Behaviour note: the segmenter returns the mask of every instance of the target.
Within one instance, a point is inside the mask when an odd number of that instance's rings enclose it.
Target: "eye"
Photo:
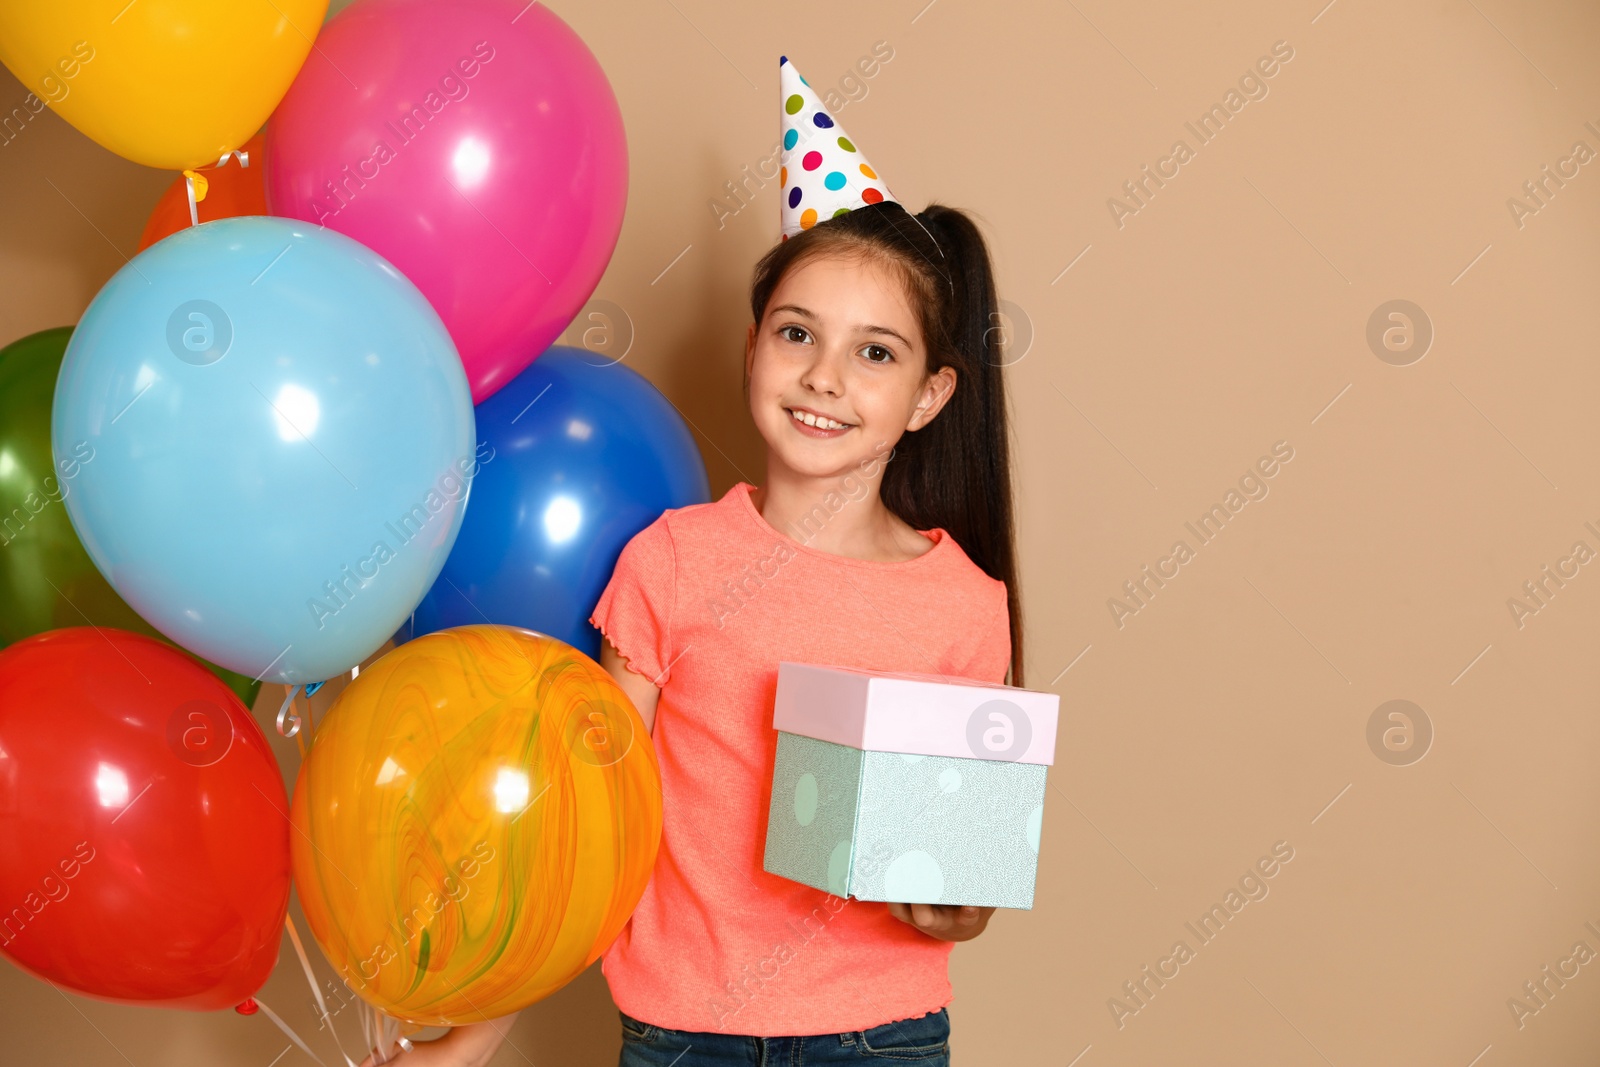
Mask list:
[[[895,357],[893,351],[885,346],[878,344],[867,345],[862,351],[870,353],[875,350],[882,353],[885,358],[879,359],[875,359],[868,355],[868,361],[877,364],[884,364],[895,361]]]
[[[779,328],[778,332],[779,336],[787,340],[793,341],[793,338],[789,336],[789,331],[796,330],[803,334],[807,334],[806,329],[797,325],[790,324]]]

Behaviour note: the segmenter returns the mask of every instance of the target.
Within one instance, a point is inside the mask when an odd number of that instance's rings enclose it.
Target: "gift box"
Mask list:
[[[865,671],[849,668],[782,662],[779,667],[773,726],[779,731],[763,869],[837,896],[861,900],[1032,908],[1048,764],[1053,763],[1059,695],[949,676]]]

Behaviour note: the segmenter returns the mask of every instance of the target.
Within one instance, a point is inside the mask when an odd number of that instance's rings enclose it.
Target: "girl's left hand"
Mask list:
[[[969,940],[982,933],[996,908],[990,907],[937,905],[922,903],[909,904],[889,902],[888,907],[890,914],[931,936],[952,942]]]
[[[517,1018],[517,1012],[499,1019],[460,1025],[451,1028],[441,1037],[431,1040],[406,1041],[408,1046],[403,1052],[400,1046],[392,1044],[386,1062],[398,1067],[483,1067],[489,1063]],[[374,1067],[376,1055],[369,1055],[359,1067]]]
[[[463,1067],[476,1061],[464,1058],[449,1047],[449,1042],[438,1040],[413,1042],[409,1049],[402,1050],[401,1046],[392,1044],[385,1062],[398,1067]],[[377,1067],[375,1055],[370,1054],[361,1062],[360,1067]]]
[[[445,1042],[440,1041],[417,1041],[404,1051],[400,1045],[392,1044],[384,1062],[400,1067],[425,1067],[430,1064],[439,1067],[456,1067],[465,1062],[451,1054]],[[361,1062],[360,1067],[376,1067],[375,1054],[370,1054]]]

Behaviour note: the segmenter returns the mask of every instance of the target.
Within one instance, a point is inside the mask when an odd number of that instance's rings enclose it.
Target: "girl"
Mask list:
[[[767,447],[765,486],[741,481],[716,502],[669,510],[627,544],[591,619],[605,635],[601,661],[634,703],[653,738],[661,768],[665,822],[653,880],[601,966],[622,1016],[622,1067],[887,1061],[948,1065],[948,951],[983,932],[994,909],[843,900],[762,870],[776,736],[771,724],[779,660],[975,678],[1022,685],[1006,407],[995,323],[996,300],[987,247],[968,215],[937,203],[912,216],[895,200],[884,200],[831,217],[776,245],[755,267],[744,385],[752,418]],[[463,1026],[398,1058],[401,1067],[486,1064],[515,1019]]]

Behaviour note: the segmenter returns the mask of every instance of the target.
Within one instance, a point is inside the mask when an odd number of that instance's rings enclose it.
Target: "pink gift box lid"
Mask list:
[[[773,724],[777,730],[866,750],[1044,764],[1053,764],[1060,695],[954,676],[875,671],[780,661]]]

